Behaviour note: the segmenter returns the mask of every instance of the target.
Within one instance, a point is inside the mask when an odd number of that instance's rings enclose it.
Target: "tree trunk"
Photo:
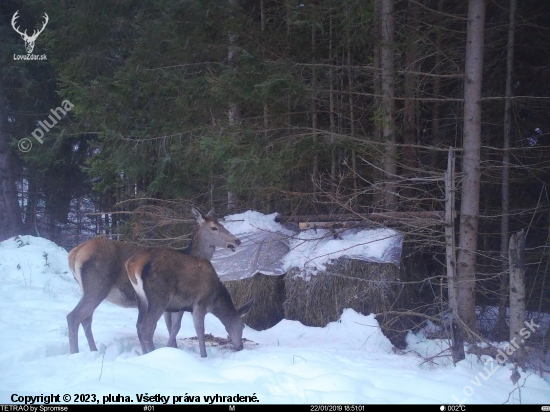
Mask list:
[[[336,162],[334,141],[335,127],[335,119],[334,88],[334,70],[332,65],[333,63],[333,44],[332,15],[332,11],[333,10],[329,9],[329,65],[330,63],[329,72],[329,109],[330,131],[331,162],[330,177],[332,182],[334,182],[336,177]]]
[[[286,14],[287,36],[287,55],[290,56],[291,48],[290,49],[291,35],[291,25],[292,7],[291,0],[286,0]],[[289,128],[291,125],[291,106],[290,93],[287,96],[287,105],[286,124]]]
[[[267,137],[267,130],[269,126],[269,111],[267,103],[264,103],[263,108],[264,131],[264,136]],[[264,0],[260,0],[261,20],[261,29],[262,33],[265,32],[266,22],[265,11],[265,7]]]
[[[464,94],[464,110],[463,169],[464,176],[462,184],[461,200],[460,231],[457,276],[459,284],[458,289],[459,315],[466,326],[472,330],[476,328],[475,297],[474,293],[477,245],[480,190],[480,159],[481,137],[481,94],[484,40],[484,26],[486,3],[482,0],[469,0],[468,13],[466,52]]]
[[[351,49],[348,37],[347,50],[348,80],[349,94],[348,93],[349,101],[350,131],[350,134],[353,138],[355,135],[355,128],[354,109],[353,94],[352,96],[353,88],[353,76],[351,65]],[[356,154],[356,150],[352,148],[351,157],[351,163],[353,178],[353,196],[352,207],[355,211],[358,209],[358,182],[357,173]]]
[[[403,175],[411,177],[416,175],[417,171],[417,157],[415,151],[417,125],[416,118],[416,103],[414,99],[416,91],[416,75],[412,73],[416,71],[417,63],[417,47],[415,41],[417,35],[418,7],[416,3],[408,1],[408,22],[407,26],[408,34],[408,43],[406,61],[405,86],[404,87],[405,95],[403,129],[403,156],[402,161],[404,170]],[[403,190],[403,194],[407,203],[408,209],[415,205],[412,203],[415,191],[410,185]]]
[[[374,3],[374,29],[376,41],[373,50],[373,61],[374,65],[373,80],[373,91],[374,89],[373,106],[379,109],[382,105],[382,101],[381,97],[382,93],[381,78],[381,49],[382,37],[380,28],[381,24],[380,10],[381,10],[380,0],[376,0]],[[382,182],[384,177],[381,172],[383,166],[383,158],[380,152],[380,156],[376,156],[374,160],[376,164],[372,171],[373,175],[373,182]],[[373,202],[374,207],[383,204],[383,190],[379,190],[380,186],[375,184],[373,187],[374,191],[373,196]],[[382,142],[382,119],[376,118],[374,126],[374,140],[377,142]]]
[[[97,214],[96,227],[97,232],[100,236],[104,234],[104,227],[103,229],[104,223],[104,219],[103,217],[101,208],[103,204],[103,197],[104,196],[100,195],[97,210],[98,216]]]
[[[81,204],[80,201],[80,197],[77,196],[76,199],[75,213],[76,219],[76,225],[75,242],[78,246],[81,242],[82,222]]]
[[[387,145],[384,152],[383,161],[384,178],[385,182],[384,189],[384,206],[386,210],[395,210],[397,206],[396,199],[396,186],[394,181],[397,170],[396,163],[396,158],[395,109],[395,99],[394,53],[393,49],[394,33],[394,0],[381,0],[380,10],[382,43],[381,50],[381,77],[383,118],[382,139]]]
[[[230,43],[228,53],[228,62],[232,67],[235,72],[237,70],[236,63],[236,48],[234,45],[236,41],[236,36],[234,33],[230,33],[229,38]],[[229,104],[228,119],[230,125],[236,125],[240,119],[240,109],[238,103],[233,102]],[[227,197],[227,209],[230,214],[236,211],[238,200],[236,193],[229,189],[228,188]],[[241,0],[229,0],[229,3],[236,6],[241,6]]]
[[[260,6],[261,24],[261,31],[264,32],[265,30],[266,23],[265,18],[265,0],[260,0]]]
[[[440,98],[441,94],[441,79],[439,76],[441,73],[441,53],[442,39],[441,30],[438,26],[436,29],[436,37],[435,41],[436,51],[434,72],[436,76],[434,77],[433,84],[433,95],[435,99]],[[436,146],[441,140],[440,123],[441,101],[434,101],[432,109],[432,122],[431,145]],[[439,152],[436,150],[431,150],[431,167],[437,168],[439,163]],[[443,12],[444,0],[439,0],[438,5],[438,12]]]
[[[456,255],[455,232],[454,215],[455,217],[455,159],[453,150],[451,146],[448,155],[448,162],[447,171],[445,175],[445,228],[446,254],[449,304],[451,311],[451,346],[453,363],[455,364],[459,361],[465,359],[464,348],[460,325],[457,318],[458,310],[458,304],[456,274]]]
[[[514,44],[515,18],[516,0],[510,0],[510,10],[507,55],[507,63],[504,120],[504,129],[502,183],[502,207],[501,230],[501,243],[500,248],[501,256],[504,268],[507,260],[509,230],[509,205],[510,201],[509,194],[510,156],[511,127],[512,115],[511,111],[512,103],[511,99],[512,93],[512,78],[513,66]],[[500,295],[498,325],[497,327],[500,338],[504,339],[506,328],[506,318],[508,279],[508,272],[504,269],[501,276]]]
[[[544,362],[546,362],[546,358],[550,349],[550,327],[548,327],[544,337],[543,342],[542,358]]]
[[[26,201],[27,201],[25,213],[25,224],[26,230],[30,233],[34,233],[34,235],[40,237],[40,234],[37,227],[37,206],[39,202],[40,198],[39,190],[38,185],[38,171],[34,168],[29,168],[27,171],[27,178],[28,186],[27,197]]]
[[[525,273],[526,269],[525,264],[525,233],[523,230],[511,236],[509,247],[510,294],[510,333],[509,337],[510,341],[510,349],[515,349],[514,352],[513,360],[524,368],[526,359],[524,346],[521,344],[525,342],[520,332],[525,326]]]
[[[2,93],[0,93],[0,241],[3,241],[21,233],[23,227],[21,217],[21,212],[17,195],[16,184],[15,165],[16,159],[13,150],[10,146],[11,137],[6,123],[8,117],[6,103]]]
[[[313,22],[311,36],[312,58],[313,63],[312,68],[312,103],[311,107],[312,113],[312,129],[313,141],[315,147],[317,140],[318,116],[317,111],[317,81],[316,76],[317,76],[315,64],[316,44],[316,31],[315,22]],[[313,192],[314,194],[317,190],[316,183],[318,179],[318,165],[319,161],[316,147],[315,149],[312,168]]]

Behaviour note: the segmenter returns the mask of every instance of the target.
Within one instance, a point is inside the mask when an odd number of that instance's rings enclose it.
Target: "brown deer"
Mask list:
[[[145,247],[125,242],[111,240],[98,237],[87,241],[71,250],[68,258],[70,267],[83,292],[82,298],[73,310],[67,316],[70,349],[70,353],[78,353],[78,327],[82,324],[91,351],[97,351],[91,328],[93,312],[104,299],[123,307],[137,307],[136,296],[128,278],[124,264],[130,258],[146,249]],[[199,226],[189,246],[184,251],[174,253],[185,254],[208,260],[212,259],[216,247],[228,248],[233,250],[242,242],[218,222],[212,209],[205,217],[196,209],[192,208],[192,213]],[[176,347],[176,336],[180,328],[183,312],[166,314],[165,319],[170,334],[169,341],[169,346]]]
[[[204,338],[204,320],[206,313],[211,313],[223,323],[236,350],[243,350],[242,333],[245,325],[241,317],[248,312],[253,303],[252,299],[237,311],[234,306],[228,291],[217,275],[211,263],[206,260],[182,254],[170,249],[151,248],[135,255],[126,262],[126,270],[137,297],[139,313],[137,323],[137,332],[144,354],[154,350],[153,335],[158,320],[163,312],[192,311],[194,324],[198,339],[201,357],[207,357]]]

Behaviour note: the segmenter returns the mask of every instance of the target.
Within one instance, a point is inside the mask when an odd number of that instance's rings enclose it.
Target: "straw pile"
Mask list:
[[[325,271],[312,275],[298,268],[294,268],[285,275],[285,282],[286,300],[283,305],[286,319],[299,321],[305,325],[323,327],[329,323],[338,320],[345,308],[351,308],[360,313],[367,315],[374,313],[382,313],[389,310],[396,310],[396,300],[406,300],[406,295],[410,293],[399,280],[400,270],[392,264],[368,262],[343,258],[338,258],[328,265]],[[408,327],[402,324],[402,318],[387,314],[377,317],[383,332],[396,347],[405,347],[405,338]]]
[[[242,318],[247,325],[256,330],[265,330],[275,325],[284,318],[283,303],[285,299],[285,289],[284,276],[269,276],[258,273],[251,277],[246,279],[224,282],[232,298],[235,307],[239,308],[252,298],[255,300],[251,310]]]

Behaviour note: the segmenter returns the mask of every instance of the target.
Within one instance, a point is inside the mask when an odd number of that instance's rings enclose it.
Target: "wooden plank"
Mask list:
[[[443,223],[444,221],[444,211],[414,211],[412,212],[376,212],[364,214],[340,214],[318,215],[306,215],[280,216],[276,218],[276,222],[293,222],[297,223],[302,222],[352,222],[390,220],[400,221],[423,220],[431,220]]]
[[[340,222],[299,222],[299,226],[300,230],[317,229],[343,229],[359,227],[371,227],[373,223],[366,221],[344,221]]]
[[[368,214],[366,218],[372,220],[382,220],[386,219],[401,220],[407,221],[408,220],[430,220],[441,221],[443,224],[444,215],[443,211],[421,211],[417,212],[386,212],[372,213]]]

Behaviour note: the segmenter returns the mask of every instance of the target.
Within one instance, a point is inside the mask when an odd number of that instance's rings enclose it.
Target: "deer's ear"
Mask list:
[[[208,218],[215,219],[216,217],[215,211],[213,207],[208,213],[206,216]]]
[[[242,317],[243,316],[248,313],[252,306],[254,301],[254,299],[252,299],[244,305],[237,311],[238,315]]]
[[[204,223],[205,221],[205,220],[202,214],[199,210],[194,207],[192,207],[191,210],[193,216],[199,225]]]

